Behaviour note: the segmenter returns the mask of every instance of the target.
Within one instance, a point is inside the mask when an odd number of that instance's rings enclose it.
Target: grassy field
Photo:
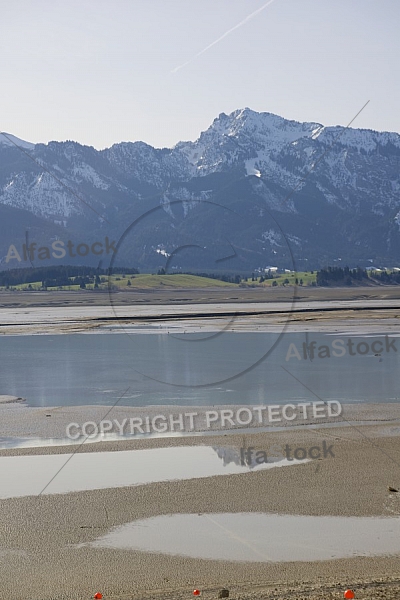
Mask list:
[[[162,275],[143,274],[131,275],[116,274],[110,277],[110,284],[122,289],[142,289],[146,290],[157,289],[202,288],[236,288],[238,284],[229,283],[214,279],[191,275],[180,274]],[[15,285],[12,289],[26,291],[41,290],[41,281],[25,284]],[[79,291],[81,286],[72,284],[68,286],[58,287],[48,287],[47,291]],[[98,289],[107,290],[109,284],[108,277],[102,276]],[[85,289],[94,290],[94,284],[87,284]],[[0,290],[5,290],[5,287],[0,286]]]
[[[241,286],[242,285],[271,287],[275,281],[278,286],[289,285],[295,286],[297,281],[297,285],[305,285],[303,286],[312,285],[316,280],[316,272],[311,273],[309,272],[299,272],[297,273],[291,273],[279,274],[273,277],[275,279],[266,279],[264,282],[260,283],[259,282],[260,277],[256,282],[251,281],[249,277],[247,282],[242,282]]]
[[[190,288],[231,287],[237,287],[236,284],[224,282],[219,280],[192,275],[180,274],[154,275],[150,274],[139,274],[135,275],[113,275],[111,278],[111,283],[116,286],[121,288],[142,289],[173,288]],[[128,279],[132,283],[128,287]]]
[[[301,272],[299,273],[289,273],[277,275],[274,279],[268,279],[260,283],[260,277],[255,281],[251,281],[251,277],[243,281],[239,284],[226,282],[215,279],[185,274],[170,274],[164,275],[142,274],[130,275],[116,274],[111,276],[110,283],[114,286],[118,288],[129,290],[139,289],[143,290],[160,289],[178,289],[225,288],[250,287],[271,287],[275,281],[278,286],[295,285],[297,279],[299,285],[310,286],[316,279],[316,273]],[[41,290],[41,281],[17,285],[12,288],[17,291]],[[79,285],[71,285],[67,286],[59,287],[48,287],[47,291],[80,291]],[[109,282],[107,277],[102,276],[98,289],[107,290]],[[94,284],[86,284],[86,290],[94,290]],[[0,290],[5,290],[5,287],[0,286]]]

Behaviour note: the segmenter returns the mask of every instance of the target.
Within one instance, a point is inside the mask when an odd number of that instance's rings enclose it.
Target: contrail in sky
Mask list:
[[[175,73],[189,64],[198,57],[205,53],[207,51],[220,42],[233,32],[248,22],[267,7],[272,4],[276,0],[269,0],[268,2],[258,9],[249,15],[243,20],[223,34],[223,35],[199,52],[189,60],[181,65],[173,69],[170,73]]]

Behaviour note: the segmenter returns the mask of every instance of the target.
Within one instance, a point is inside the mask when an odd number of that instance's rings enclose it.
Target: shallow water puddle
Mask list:
[[[127,549],[186,556],[194,558],[248,562],[280,562],[326,560],[348,557],[396,554],[400,552],[400,518],[378,517],[349,517],[307,516],[254,513],[221,513],[217,514],[185,514],[165,515],[133,522],[119,527],[89,545],[93,547],[107,547],[117,549]]]
[[[245,473],[251,470],[268,469],[310,462],[306,459],[301,461],[276,460],[264,464],[247,466],[240,464],[239,451],[229,448],[217,448],[202,446],[184,446],[180,447],[108,452],[90,452],[71,454],[12,456],[0,456],[0,498],[18,497],[38,494],[48,485],[43,493],[50,494],[138,485],[174,480],[184,480],[239,473]]]

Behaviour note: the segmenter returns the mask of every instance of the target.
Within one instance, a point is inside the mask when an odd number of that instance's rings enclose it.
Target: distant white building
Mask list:
[[[264,272],[268,272],[269,271],[274,272],[278,271],[278,267],[274,266],[268,266],[264,268]]]

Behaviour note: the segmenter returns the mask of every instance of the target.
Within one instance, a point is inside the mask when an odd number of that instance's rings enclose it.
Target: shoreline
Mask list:
[[[351,286],[333,287],[295,286],[288,286],[244,288],[238,286],[222,288],[218,287],[198,288],[150,288],[130,290],[120,289],[113,296],[115,305],[133,305],[156,304],[181,305],[202,303],[223,303],[228,304],[235,302],[251,304],[255,302],[283,302],[291,301],[295,295],[298,301],[306,301],[319,300],[323,301],[338,300],[400,299],[400,285]],[[110,305],[110,295],[108,290],[50,291],[20,291],[0,290],[0,307],[34,306],[38,307],[53,306],[105,306]]]
[[[361,427],[369,439],[347,428],[331,430],[309,430],[250,434],[246,436],[216,436],[211,440],[192,440],[192,445],[208,445],[238,448],[243,445],[264,448],[272,442],[299,444],[308,447],[329,438],[334,444],[335,457],[318,460],[277,469],[155,483],[133,486],[4,499],[0,516],[0,530],[3,539],[2,554],[4,576],[1,596],[25,597],[24,590],[29,580],[29,597],[33,600],[49,600],[58,597],[79,598],[101,590],[105,597],[124,598],[185,598],[197,586],[206,598],[215,598],[215,589],[230,588],[232,598],[288,598],[304,592],[308,598],[328,590],[331,598],[341,598],[345,587],[357,588],[361,597],[368,581],[382,579],[392,581],[396,590],[399,556],[362,556],[321,561],[267,562],[235,562],[223,560],[199,559],[173,554],[95,547],[90,544],[123,524],[163,515],[223,513],[264,513],[280,515],[348,516],[398,518],[400,514],[400,495],[388,492],[388,485],[399,487],[400,479],[397,458],[399,454],[398,436],[391,436],[391,423]],[[151,447],[188,447],[188,439],[167,439],[150,441]],[[114,451],[128,449],[125,443],[119,441]],[[136,449],[149,446],[142,441],[136,441]],[[131,469],[135,469],[135,453],[133,449]],[[53,454],[55,449],[47,448],[45,454]],[[86,452],[89,448],[82,447],[78,452]]]
[[[306,417],[301,412],[295,420],[281,419],[277,422],[267,421],[269,415],[265,412],[260,423],[260,407],[269,405],[246,405],[246,409],[255,413],[251,422],[246,425],[236,423],[227,425],[220,417],[225,411],[237,411],[244,408],[240,405],[197,406],[191,405],[155,405],[143,407],[96,405],[42,407],[30,407],[19,399],[15,402],[0,403],[0,437],[5,439],[6,446],[0,449],[0,454],[42,453],[48,448],[72,448],[82,445],[82,451],[98,451],[113,449],[152,447],[162,447],[163,443],[201,444],[203,439],[208,440],[215,436],[223,438],[268,434],[274,435],[307,431],[346,429],[356,431],[358,427],[375,427],[377,432],[380,427],[393,427],[392,435],[400,435],[400,403],[395,401],[390,403],[361,403],[341,404],[341,414],[329,416],[326,402],[315,402],[306,409]],[[176,425],[162,431],[151,431],[140,433],[137,426],[138,419],[142,419],[142,426],[147,416],[150,423],[153,418],[159,422],[162,415],[168,427],[171,417]],[[67,428],[72,423],[82,426],[86,423],[93,423],[88,428],[87,432],[92,432],[97,423],[99,433],[92,438],[82,434],[74,440],[69,438]],[[197,415],[191,423],[182,419],[183,427],[177,422],[177,416],[185,413],[193,414],[195,410]],[[101,422],[115,424],[108,434],[99,432]],[[208,411],[218,414],[218,418],[207,427],[206,416]],[[324,404],[326,414],[315,419],[311,413],[315,410],[321,411],[322,407],[317,404]],[[77,436],[78,429],[71,430],[71,436]],[[134,421],[133,434],[130,425],[130,419]]]
[[[95,305],[82,304],[61,306],[43,304],[39,306],[20,305],[16,302],[8,306],[3,303],[0,309],[0,335],[41,335],[87,333],[126,333],[145,334],[203,333],[220,331],[239,332],[264,332],[279,333],[285,331],[298,332],[309,331],[332,332],[342,329],[352,329],[356,332],[375,333],[378,327],[383,328],[388,332],[395,332],[398,327],[398,311],[400,303],[400,286],[383,297],[347,290],[348,295],[340,293],[331,300],[323,298],[321,293],[309,297],[277,296],[266,294],[262,297],[258,295],[252,302],[239,295],[231,298],[221,297],[214,301],[206,296],[189,296],[184,303],[165,303],[168,297],[161,297],[162,302],[149,298],[147,304],[131,302],[125,305],[110,304],[110,299],[102,298],[103,304]]]

